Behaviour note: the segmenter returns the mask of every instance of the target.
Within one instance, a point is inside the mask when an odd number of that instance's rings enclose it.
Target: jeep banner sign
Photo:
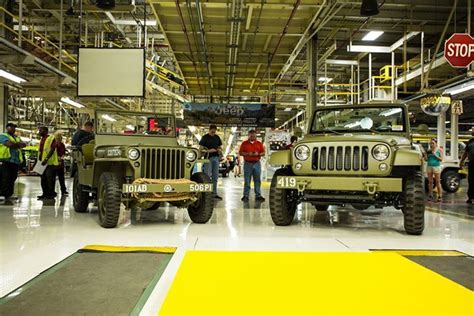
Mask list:
[[[189,126],[198,126],[214,124],[221,126],[230,127],[236,126],[239,127],[251,127],[274,128],[275,120],[275,104],[231,104],[197,103],[184,103],[184,123]]]
[[[445,46],[444,55],[449,64],[453,67],[458,68],[464,68],[469,66],[474,60],[474,38],[470,35],[466,33],[455,33],[445,42]]]

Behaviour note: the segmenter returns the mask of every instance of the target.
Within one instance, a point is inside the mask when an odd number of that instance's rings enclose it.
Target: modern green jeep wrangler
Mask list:
[[[406,106],[399,104],[379,104],[373,105],[331,106],[317,108],[309,125],[308,135],[292,149],[273,153],[269,164],[283,167],[275,172],[272,180],[270,192],[270,209],[273,222],[277,225],[288,225],[292,223],[298,204],[308,201],[321,211],[327,210],[329,205],[343,205],[351,204],[355,209],[363,210],[372,205],[379,208],[392,206],[403,211],[404,217],[404,226],[407,234],[420,235],[423,231],[424,225],[425,198],[422,154],[418,146],[414,146],[410,140],[408,112]]]
[[[205,223],[211,218],[213,211],[212,182],[206,174],[200,172],[192,173],[196,163],[205,161],[199,159],[200,154],[198,150],[179,146],[176,138],[175,119],[170,115],[159,115],[152,113],[143,113],[116,111],[96,111],[95,116],[96,135],[94,140],[77,148],[73,153],[77,168],[74,178],[73,195],[75,212],[86,212],[90,201],[97,200],[100,224],[104,228],[112,228],[117,226],[122,202],[128,208],[157,209],[163,201],[181,208],[187,208],[191,220],[196,223]]]

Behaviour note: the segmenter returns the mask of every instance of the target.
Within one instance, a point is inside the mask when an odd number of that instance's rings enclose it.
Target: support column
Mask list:
[[[438,126],[437,135],[438,143],[439,147],[443,148],[443,152],[446,153],[446,112],[442,112],[437,118],[437,128]]]
[[[455,112],[451,106],[451,120],[450,122],[451,132],[450,149],[451,147],[450,160],[451,160],[455,162],[458,162],[459,152],[458,144],[459,128],[459,117]],[[463,101],[458,101],[461,102]]]
[[[7,121],[8,91],[8,90],[7,86],[0,82],[0,133],[6,132],[5,131],[5,127],[8,122]]]
[[[318,52],[318,35],[316,34],[307,42],[307,53],[308,75],[308,80],[307,104],[306,108],[307,118],[312,118],[312,115],[316,108],[318,100],[318,95],[316,90],[317,84]],[[311,124],[308,119],[307,124]]]

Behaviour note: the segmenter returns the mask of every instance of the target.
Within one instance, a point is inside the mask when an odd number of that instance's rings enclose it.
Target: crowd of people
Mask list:
[[[58,131],[51,135],[48,128],[43,126],[38,127],[38,135],[40,138],[37,155],[37,160],[36,164],[40,164],[43,168],[41,174],[41,187],[42,191],[41,195],[37,196],[38,200],[44,200],[55,199],[58,195],[55,189],[57,180],[63,197],[68,195],[65,179],[65,165],[66,147],[63,141],[63,133]],[[6,126],[6,132],[0,135],[0,198],[5,199],[17,199],[13,196],[14,192],[14,187],[21,165],[25,157],[21,150],[27,146],[16,134],[16,125],[9,122]],[[82,129],[77,131],[73,136],[72,143],[77,145],[82,143],[93,136],[93,124],[87,121]]]

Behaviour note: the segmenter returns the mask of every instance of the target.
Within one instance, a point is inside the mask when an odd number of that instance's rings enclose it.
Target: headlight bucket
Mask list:
[[[140,155],[140,153],[138,149],[132,148],[128,150],[128,158],[131,160],[135,160],[139,159]]]
[[[372,150],[372,154],[373,158],[379,161],[383,161],[387,159],[390,155],[390,150],[388,146],[383,144],[381,144],[374,146],[374,148]]]
[[[190,162],[192,162],[196,160],[197,158],[197,154],[194,150],[190,150],[186,152],[186,160]]]
[[[305,161],[309,158],[310,154],[310,150],[308,146],[304,145],[299,145],[301,146],[296,147],[294,151],[295,157],[300,161]]]

